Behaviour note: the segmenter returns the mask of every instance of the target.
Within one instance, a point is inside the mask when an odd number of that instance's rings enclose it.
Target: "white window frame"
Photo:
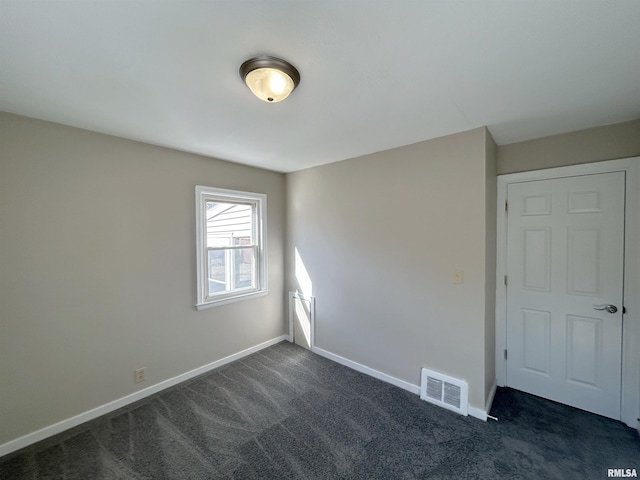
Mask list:
[[[263,194],[224,189],[199,185],[195,185],[196,209],[196,243],[197,277],[197,290],[196,309],[201,310],[268,294],[267,281],[267,256],[266,239],[267,221],[266,217],[267,205],[267,196]],[[253,208],[253,229],[257,244],[255,261],[256,265],[255,287],[247,287],[219,293],[209,297],[207,270],[208,255],[207,242],[206,201],[213,201],[222,202],[251,204]]]

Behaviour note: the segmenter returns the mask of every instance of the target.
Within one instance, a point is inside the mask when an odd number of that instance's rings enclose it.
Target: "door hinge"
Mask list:
[[[508,279],[507,275],[504,275],[504,285],[507,286],[508,284]]]
[[[509,202],[505,201],[505,211],[509,212],[508,211],[508,203]]]
[[[504,359],[507,360],[508,358],[507,348],[506,350],[505,348],[504,353]]]
[[[622,308],[622,313],[625,314],[626,314],[626,308],[624,305]]]

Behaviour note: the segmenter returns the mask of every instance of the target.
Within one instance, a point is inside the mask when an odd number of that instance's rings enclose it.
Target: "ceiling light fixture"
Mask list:
[[[260,99],[266,102],[273,103],[279,102],[287,98],[292,91],[297,87],[300,81],[300,75],[297,69],[292,65],[284,60],[275,57],[267,56],[261,56],[252,58],[244,62],[240,68],[240,76],[254,94]]]

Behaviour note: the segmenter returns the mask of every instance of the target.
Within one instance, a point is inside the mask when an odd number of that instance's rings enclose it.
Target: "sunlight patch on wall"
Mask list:
[[[313,292],[312,291],[312,281],[296,246],[295,251],[295,276],[297,284],[295,289],[304,296],[307,297],[311,297]]]
[[[298,325],[304,336],[305,344],[306,348],[312,348],[311,335],[311,324],[310,301],[301,299],[299,298],[295,298],[295,303],[296,321]]]

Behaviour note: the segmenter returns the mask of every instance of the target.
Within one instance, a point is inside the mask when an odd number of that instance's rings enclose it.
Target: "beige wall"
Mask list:
[[[285,226],[285,179],[283,175],[0,112],[0,444],[271,339],[285,333],[285,314],[283,310],[283,241]],[[269,296],[200,311],[195,311],[195,263],[194,186],[198,184],[265,193],[268,197]],[[148,379],[140,385],[133,384],[133,370],[146,366]]]
[[[488,215],[495,218],[495,205],[489,205],[495,195],[495,179],[488,180],[495,166],[486,161],[488,137],[484,128],[288,174],[288,269],[290,290],[300,289],[316,297],[316,346],[413,384],[419,384],[420,369],[424,366],[468,381],[470,386],[470,404],[484,409],[486,397],[486,376],[493,378],[493,364],[486,372],[487,344],[486,335],[493,337],[493,313],[486,300],[493,294],[495,266],[491,257],[495,247],[485,244],[494,234],[494,220],[487,221]],[[452,283],[454,269],[464,269],[464,283],[459,286]],[[305,267],[295,260],[295,249]]]
[[[640,156],[640,119],[632,121],[589,129],[506,145],[499,146],[497,150],[497,174],[503,174],[615,159]]]
[[[496,343],[495,324],[496,290],[496,263],[497,233],[497,176],[496,172],[497,146],[487,128],[485,142],[486,167],[485,192],[485,213],[486,217],[485,228],[485,335],[485,392],[487,396],[495,384],[496,379],[495,364],[495,348]]]

